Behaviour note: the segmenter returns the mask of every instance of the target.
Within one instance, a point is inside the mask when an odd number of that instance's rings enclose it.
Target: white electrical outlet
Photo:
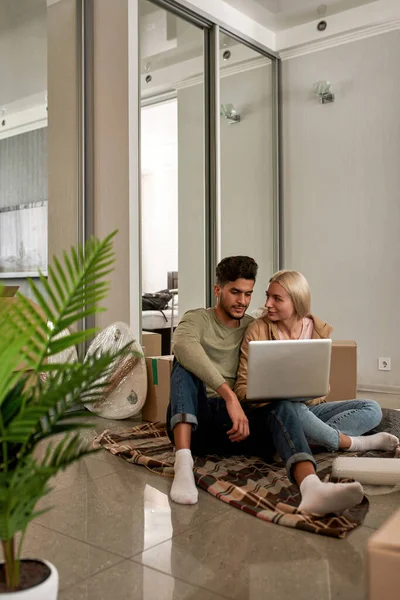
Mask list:
[[[383,371],[390,371],[391,369],[391,358],[387,358],[382,357],[378,358],[378,370]]]

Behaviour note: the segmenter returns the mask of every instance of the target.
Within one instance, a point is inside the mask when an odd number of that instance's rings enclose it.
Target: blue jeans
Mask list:
[[[290,481],[295,483],[292,473],[293,466],[298,462],[309,461],[315,468],[316,464],[299,421],[297,413],[292,402],[286,400],[273,402],[264,407],[253,409],[243,406],[249,421],[250,435],[245,441],[235,443],[230,441],[227,433],[233,426],[223,399],[207,397],[204,383],[194,375],[183,368],[179,363],[175,360],[171,376],[170,404],[167,411],[167,428],[170,439],[174,443],[173,428],[179,423],[188,423],[192,424],[191,451],[196,455],[218,454],[223,455],[235,455],[240,454],[255,455],[267,461],[277,452],[285,463]]]
[[[351,436],[356,436],[364,434],[378,425],[382,418],[382,412],[378,403],[373,400],[356,400],[329,402],[308,406],[301,402],[293,402],[305,435],[309,443],[323,446],[330,451],[337,451],[339,447],[339,433]]]

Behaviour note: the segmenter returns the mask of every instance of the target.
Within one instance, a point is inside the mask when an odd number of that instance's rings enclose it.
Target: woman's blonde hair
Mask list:
[[[273,275],[268,283],[279,283],[288,293],[293,303],[295,312],[299,318],[303,318],[309,314],[311,309],[311,294],[309,285],[305,277],[299,272],[291,270],[281,270]]]

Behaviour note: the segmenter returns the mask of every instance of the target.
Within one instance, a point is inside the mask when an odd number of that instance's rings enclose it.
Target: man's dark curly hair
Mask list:
[[[252,257],[244,256],[232,256],[224,258],[217,266],[216,271],[216,280],[217,284],[222,286],[229,282],[233,282],[240,278],[256,281],[258,266]]]

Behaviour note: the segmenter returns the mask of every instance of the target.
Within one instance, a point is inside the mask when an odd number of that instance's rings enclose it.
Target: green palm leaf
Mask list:
[[[22,402],[19,412],[4,431],[2,439],[8,442],[24,444],[35,443],[52,433],[52,427],[61,420],[71,416],[65,412],[80,401],[94,401],[100,398],[108,384],[108,378],[112,371],[113,364],[116,358],[125,355],[129,350],[129,346],[116,353],[106,353],[97,357],[93,357],[85,363],[72,364],[69,370],[62,370],[56,373],[44,383],[39,383],[39,388],[31,388],[31,396],[28,402]],[[34,399],[38,391],[40,398],[40,403]]]

